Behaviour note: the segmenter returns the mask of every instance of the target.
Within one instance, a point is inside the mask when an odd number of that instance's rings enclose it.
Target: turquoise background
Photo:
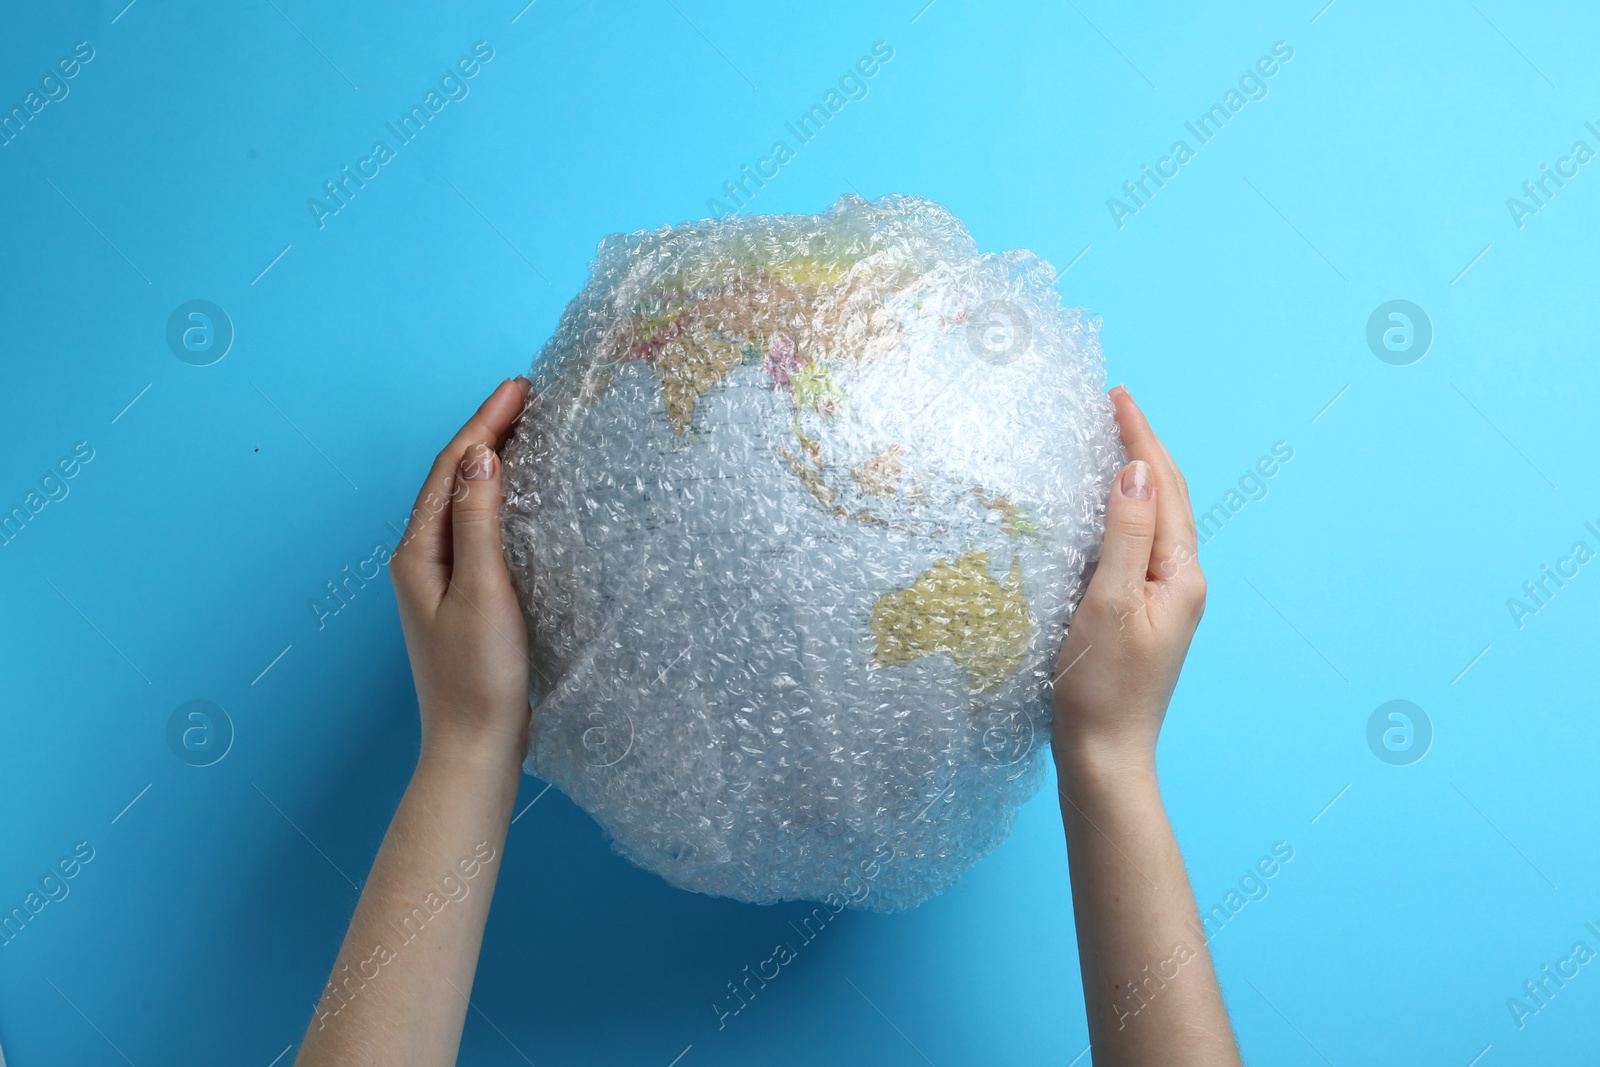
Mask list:
[[[417,747],[416,707],[390,589],[380,578],[319,630],[307,603],[395,535],[431,456],[496,381],[526,368],[605,234],[691,219],[879,40],[895,56],[754,198],[751,210],[817,212],[843,192],[921,194],[951,207],[987,251],[1027,246],[1061,268],[1063,299],[1101,313],[1110,375],[1140,398],[1207,509],[1280,441],[1294,454],[1202,549],[1211,600],[1162,737],[1162,783],[1202,907],[1216,904],[1280,840],[1295,854],[1211,945],[1246,1059],[1259,1064],[1548,1064],[1592,1056],[1600,1031],[1600,962],[1587,965],[1519,1028],[1507,1001],[1600,927],[1600,863],[1595,852],[1598,562],[1589,562],[1519,627],[1507,602],[1581,540],[1600,551],[1595,291],[1600,162],[1589,162],[1519,227],[1506,202],[1600,124],[1594,7],[1479,0],[1118,4],[956,0],[761,5],[682,0],[353,4],[121,1],[14,7],[0,42],[0,108],[11,109],[81,40],[95,56],[0,152],[5,251],[0,260],[0,508],[10,510],[81,440],[94,456],[1,552],[0,905],[11,909],[81,840],[95,855],[0,953],[0,1039],[10,1065],[290,1063]],[[1023,809],[1014,838],[943,896],[900,916],[844,914],[723,1030],[710,1007],[807,907],[756,908],[680,892],[613,857],[588,817],[531,778],[523,785],[464,1037],[462,1064],[1069,1064],[1087,1045],[1059,814],[1048,791]],[[307,204],[481,40],[495,58],[321,230]],[[1120,229],[1106,204],[1281,40],[1294,57]],[[236,337],[220,362],[196,368],[167,347],[168,316],[195,298],[225,308]],[[1366,345],[1368,316],[1392,298],[1421,305],[1435,334],[1421,361],[1391,366]],[[235,735],[218,763],[191,767],[168,748],[168,717],[191,699],[225,708]],[[1395,767],[1367,748],[1368,716],[1396,698],[1423,708],[1434,735],[1422,760]]]

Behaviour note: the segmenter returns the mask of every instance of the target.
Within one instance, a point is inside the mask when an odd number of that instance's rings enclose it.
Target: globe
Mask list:
[[[1043,780],[1056,654],[1099,547],[1110,480],[1122,462],[1092,315],[1062,306],[1053,269],[1029,251],[980,254],[963,225],[940,205],[917,197],[845,198],[820,215],[728,217],[606,238],[584,286],[533,363],[530,403],[506,447],[503,545],[528,621],[534,709],[526,769],[562,790],[604,827],[616,852],[681,888],[760,904],[800,898],[881,912],[909,908],[945,888],[1010,834],[1017,808]]]

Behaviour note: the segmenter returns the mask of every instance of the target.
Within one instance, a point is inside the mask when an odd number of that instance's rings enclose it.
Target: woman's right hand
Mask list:
[[[1110,392],[1124,445],[1130,460],[1115,479],[1107,506],[1105,539],[1099,564],[1072,619],[1055,669],[1053,746],[1058,762],[1091,759],[1097,763],[1153,770],[1156,741],[1189,644],[1204,609],[1206,585],[1196,554],[1196,530],[1185,481],[1126,388],[1120,385]]]

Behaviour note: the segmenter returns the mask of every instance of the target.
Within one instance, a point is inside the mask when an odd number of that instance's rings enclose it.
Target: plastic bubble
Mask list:
[[[1010,834],[1017,806],[1038,789],[1049,738],[1051,682],[1066,624],[1100,548],[1106,495],[1123,458],[1104,384],[1096,318],[1061,306],[1051,266],[1027,251],[980,254],[962,224],[940,205],[916,197],[846,198],[818,216],[727,217],[604,240],[588,280],[533,365],[534,395],[506,450],[505,552],[529,621],[535,712],[526,769],[561,788],[602,825],[620,854],[681,888],[759,903],[835,898],[876,912],[909,908],[945,888]]]

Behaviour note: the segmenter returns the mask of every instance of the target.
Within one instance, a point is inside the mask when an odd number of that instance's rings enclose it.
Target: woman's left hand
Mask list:
[[[503,382],[438,455],[418,497],[404,537],[390,567],[422,715],[422,756],[523,757],[531,711],[528,702],[529,668],[525,622],[502,554],[499,513],[503,490],[501,465],[497,452],[526,403],[531,384],[521,377]]]

